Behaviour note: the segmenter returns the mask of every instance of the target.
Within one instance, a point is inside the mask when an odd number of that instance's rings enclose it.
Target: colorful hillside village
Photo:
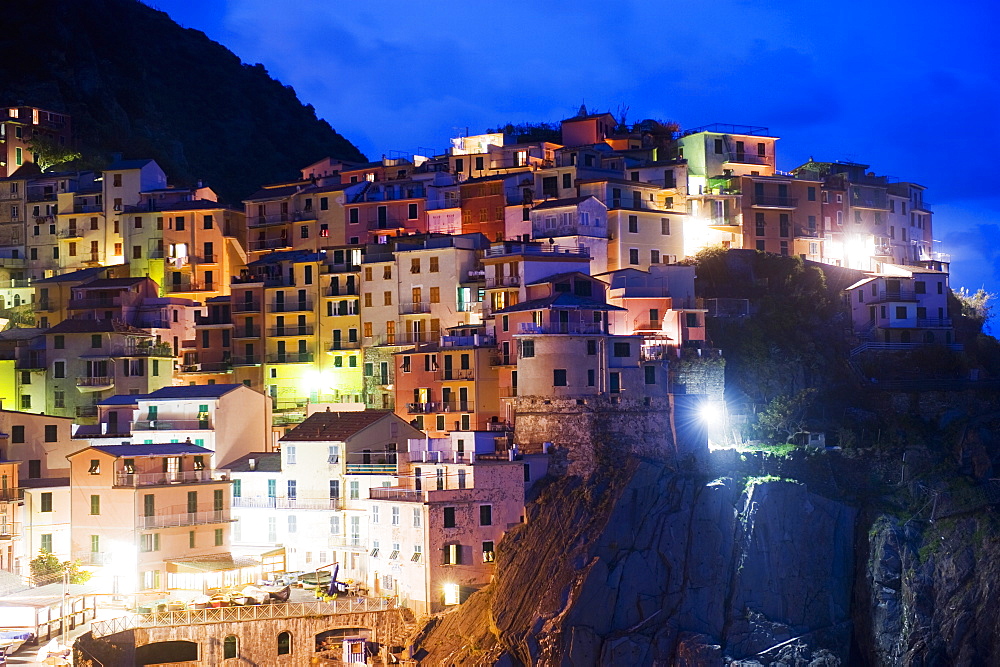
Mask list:
[[[954,343],[947,313],[948,259],[933,248],[932,213],[920,185],[876,175],[867,164],[809,161],[787,173],[776,169],[776,137],[763,127],[713,125],[676,132],[650,120],[623,127],[611,114],[581,111],[548,140],[527,141],[500,133],[455,138],[443,155],[386,158],[362,165],[327,158],[304,168],[294,181],[264,185],[240,203],[221,203],[209,185],[176,188],[154,160],[115,158],[104,171],[42,172],[27,143],[37,133],[70,142],[70,117],[21,105],[0,110],[0,376],[0,579],[11,591],[29,575],[28,563],[42,552],[78,562],[104,590],[140,603],[273,577],[278,573],[338,569],[359,593],[393,599],[423,614],[458,603],[490,580],[502,534],[524,520],[525,499],[542,476],[587,462],[557,455],[591,414],[624,413],[650,449],[698,447],[669,422],[696,394],[721,401],[721,386],[685,375],[679,361],[720,356],[706,338],[705,320],[716,306],[696,297],[694,268],[683,261],[710,247],[762,251],[857,270],[862,277],[846,291],[855,333],[866,346]]]

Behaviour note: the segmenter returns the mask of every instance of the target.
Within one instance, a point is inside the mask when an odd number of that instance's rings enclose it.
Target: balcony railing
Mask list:
[[[268,335],[273,337],[296,336],[309,336],[313,335],[314,331],[313,325],[288,325],[281,327],[273,327],[268,330]]]
[[[333,341],[329,347],[329,351],[352,350],[360,349],[361,345],[360,341]]]
[[[928,328],[949,328],[953,326],[951,319],[945,318],[916,318],[917,327]]]
[[[185,373],[218,373],[230,371],[232,366],[231,362],[200,362],[202,363],[187,364],[182,366],[180,372]]]
[[[396,463],[346,463],[346,474],[377,474],[392,475],[396,474],[398,467]]]
[[[38,370],[47,368],[45,351],[35,350],[19,350],[18,353],[15,368],[19,370]]]
[[[769,165],[773,163],[773,157],[769,156],[743,152],[732,152],[727,156],[726,161],[742,164],[761,165]]]
[[[311,352],[288,352],[282,353],[271,354],[267,356],[267,363],[275,364],[276,363],[310,363],[314,361],[314,354]]]
[[[232,502],[232,508],[269,509],[292,509],[315,510],[340,510],[340,502],[338,498],[313,499],[307,498],[267,497],[233,497]]]
[[[400,304],[399,309],[400,314],[425,314],[430,312],[431,308],[429,302],[410,302]]]
[[[233,336],[235,338],[259,338],[261,330],[260,326],[247,326],[243,325],[234,327]]]
[[[291,247],[291,243],[286,239],[266,239],[262,240],[253,240],[249,242],[249,251],[260,251],[287,248]]]
[[[543,244],[504,243],[492,246],[486,250],[485,257],[501,257],[521,254],[536,255],[544,255],[560,254],[590,257],[589,249],[584,246],[566,246]]]
[[[475,379],[475,373],[474,369],[442,369],[437,372],[438,379],[445,381],[469,381]]]
[[[281,313],[286,312],[296,312],[309,311],[313,310],[313,301],[308,300],[293,300],[281,302],[272,302],[269,306],[271,312]]]
[[[22,524],[19,522],[6,522],[4,523],[0,523],[0,541],[9,540],[14,540],[18,538],[22,535]]]
[[[68,228],[66,229],[59,229],[57,232],[57,237],[65,239],[77,238],[81,238],[83,235],[81,228]]]
[[[328,274],[351,273],[358,273],[361,269],[360,265],[348,263],[336,263],[332,264],[326,264],[323,268],[323,272]]]
[[[441,402],[412,402],[406,404],[408,414],[415,414],[436,413],[440,411]]]
[[[523,334],[581,334],[585,335],[602,334],[607,333],[605,326],[601,323],[548,323],[542,324],[520,323],[518,333]]]
[[[879,292],[878,301],[916,301],[916,295],[914,290],[904,290],[892,290],[888,291],[882,290]]]
[[[233,521],[229,510],[211,510],[204,511],[164,514],[159,514],[151,516],[138,516],[137,527],[143,530],[159,528],[200,525],[229,522]]]
[[[76,381],[76,386],[81,387],[109,387],[114,385],[114,378],[109,376],[88,376],[86,377],[78,377]]]
[[[120,470],[115,472],[115,486],[132,488],[137,487],[182,484],[191,484],[226,481],[229,477],[229,470],[205,468],[201,470],[156,472],[152,473],[131,473]]]
[[[147,345],[128,345],[121,347],[114,347],[111,351],[111,356],[140,357],[175,357],[172,346],[168,343],[155,343]]]
[[[509,276],[491,277],[486,277],[485,283],[487,288],[502,287],[516,287],[521,285],[521,277],[517,275],[507,275]]]
[[[206,430],[211,428],[210,421],[207,419],[183,420],[164,419],[142,420],[133,421],[133,430],[158,430],[162,431],[181,430]]]
[[[234,313],[260,312],[261,308],[260,302],[256,300],[248,302],[244,301],[235,301],[231,303],[231,308]]]
[[[753,206],[775,208],[796,208],[798,204],[798,199],[793,197],[769,196],[755,195],[753,199]]]
[[[261,363],[261,359],[260,355],[244,355],[232,357],[231,365],[235,366],[247,366],[258,365]]]
[[[426,499],[426,491],[397,487],[373,487],[369,489],[369,498],[373,500],[388,500],[410,502],[424,502]]]
[[[79,561],[81,564],[89,566],[103,566],[111,564],[115,558],[113,552],[103,552],[83,551],[73,553],[74,560]]]
[[[333,297],[340,296],[359,296],[359,288],[356,286],[331,286],[326,290],[325,295]]]

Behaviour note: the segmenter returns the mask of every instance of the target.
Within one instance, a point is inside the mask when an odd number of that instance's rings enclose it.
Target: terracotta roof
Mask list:
[[[292,442],[305,441],[344,441],[387,416],[394,413],[386,410],[366,410],[353,412],[319,412],[315,413],[285,435],[279,440]]]

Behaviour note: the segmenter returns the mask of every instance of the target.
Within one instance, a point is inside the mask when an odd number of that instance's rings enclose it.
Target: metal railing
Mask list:
[[[265,497],[261,496],[253,497],[232,497],[232,508],[286,509],[323,510],[340,510],[340,500],[336,498],[317,499],[309,498]]]
[[[284,312],[311,311],[313,308],[313,302],[307,299],[305,300],[293,300],[281,302],[276,301],[269,304],[270,312]]]
[[[540,324],[520,323],[518,330],[518,334],[582,334],[586,335],[607,333],[606,327],[601,323],[557,323]]]
[[[267,355],[267,363],[310,363],[314,361],[314,356],[312,352],[286,352]]]
[[[260,355],[245,355],[241,356],[236,356],[232,357],[231,364],[233,366],[247,366],[258,365],[261,363],[261,359]]]
[[[210,511],[201,511],[166,514],[159,514],[151,516],[141,516],[137,518],[137,527],[143,530],[148,529],[200,525],[229,522],[234,520],[231,516],[229,510],[212,510]]]
[[[314,331],[313,325],[287,325],[280,327],[273,327],[268,330],[268,335],[273,337],[294,336],[309,336],[313,335]]]
[[[225,481],[229,478],[228,470],[207,468],[200,470],[156,472],[152,473],[131,473],[119,470],[115,472],[115,486],[122,487],[132,487],[197,483],[218,482]]]
[[[346,463],[346,474],[387,474],[392,475],[396,474],[399,466],[395,463]]]
[[[114,385],[114,378],[109,376],[89,376],[87,377],[78,377],[76,381],[76,386],[81,387],[93,387],[109,385],[108,386]]]
[[[373,487],[369,489],[369,498],[375,500],[390,500],[410,502],[424,502],[426,499],[426,491],[397,487]]]
[[[286,248],[291,247],[291,243],[286,239],[266,239],[262,240],[253,240],[249,242],[249,251],[260,251],[264,250]]]
[[[405,302],[399,305],[399,313],[404,315],[411,314],[425,314],[430,312],[431,308],[429,302]]]
[[[133,430],[205,430],[210,428],[210,421],[207,419],[181,420],[168,419],[138,420],[133,423]]]
[[[256,300],[248,302],[244,301],[235,301],[231,303],[232,312],[238,313],[253,312],[260,312],[261,308],[260,302]]]
[[[73,559],[84,565],[97,566],[102,566],[110,564],[113,560],[113,553],[109,552],[100,552],[84,551],[82,552],[74,552]]]
[[[798,204],[798,199],[793,197],[769,196],[755,195],[753,199],[753,206],[763,207],[784,208],[795,208]]]
[[[437,372],[438,379],[446,381],[455,380],[473,380],[475,377],[475,373],[474,369],[449,369],[442,369]]]
[[[518,275],[506,275],[508,276],[492,277],[487,276],[485,282],[487,288],[498,287],[516,287],[521,285],[521,277]]]
[[[226,372],[231,370],[232,364],[229,362],[200,362],[202,363],[189,364],[182,366],[180,372],[183,373],[197,373]]]
[[[242,326],[238,325],[234,327],[233,338],[256,338],[260,337],[261,328],[258,326],[252,326],[248,327],[244,325]]]
[[[948,328],[952,326],[952,320],[947,318],[916,318],[917,327],[934,328]]]
[[[774,160],[772,156],[755,154],[754,153],[738,152],[733,151],[727,156],[725,161],[730,162],[734,162],[742,164],[763,165],[772,165]]]
[[[360,341],[344,341],[333,341],[328,348],[329,351],[352,350],[360,349],[361,345]]]

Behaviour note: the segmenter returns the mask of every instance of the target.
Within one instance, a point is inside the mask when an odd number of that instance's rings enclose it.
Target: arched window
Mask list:
[[[291,636],[289,632],[285,631],[280,633],[277,638],[277,655],[286,655],[291,653]]]
[[[225,659],[236,658],[238,654],[238,638],[234,635],[229,635],[224,638],[223,645],[223,658]]]

